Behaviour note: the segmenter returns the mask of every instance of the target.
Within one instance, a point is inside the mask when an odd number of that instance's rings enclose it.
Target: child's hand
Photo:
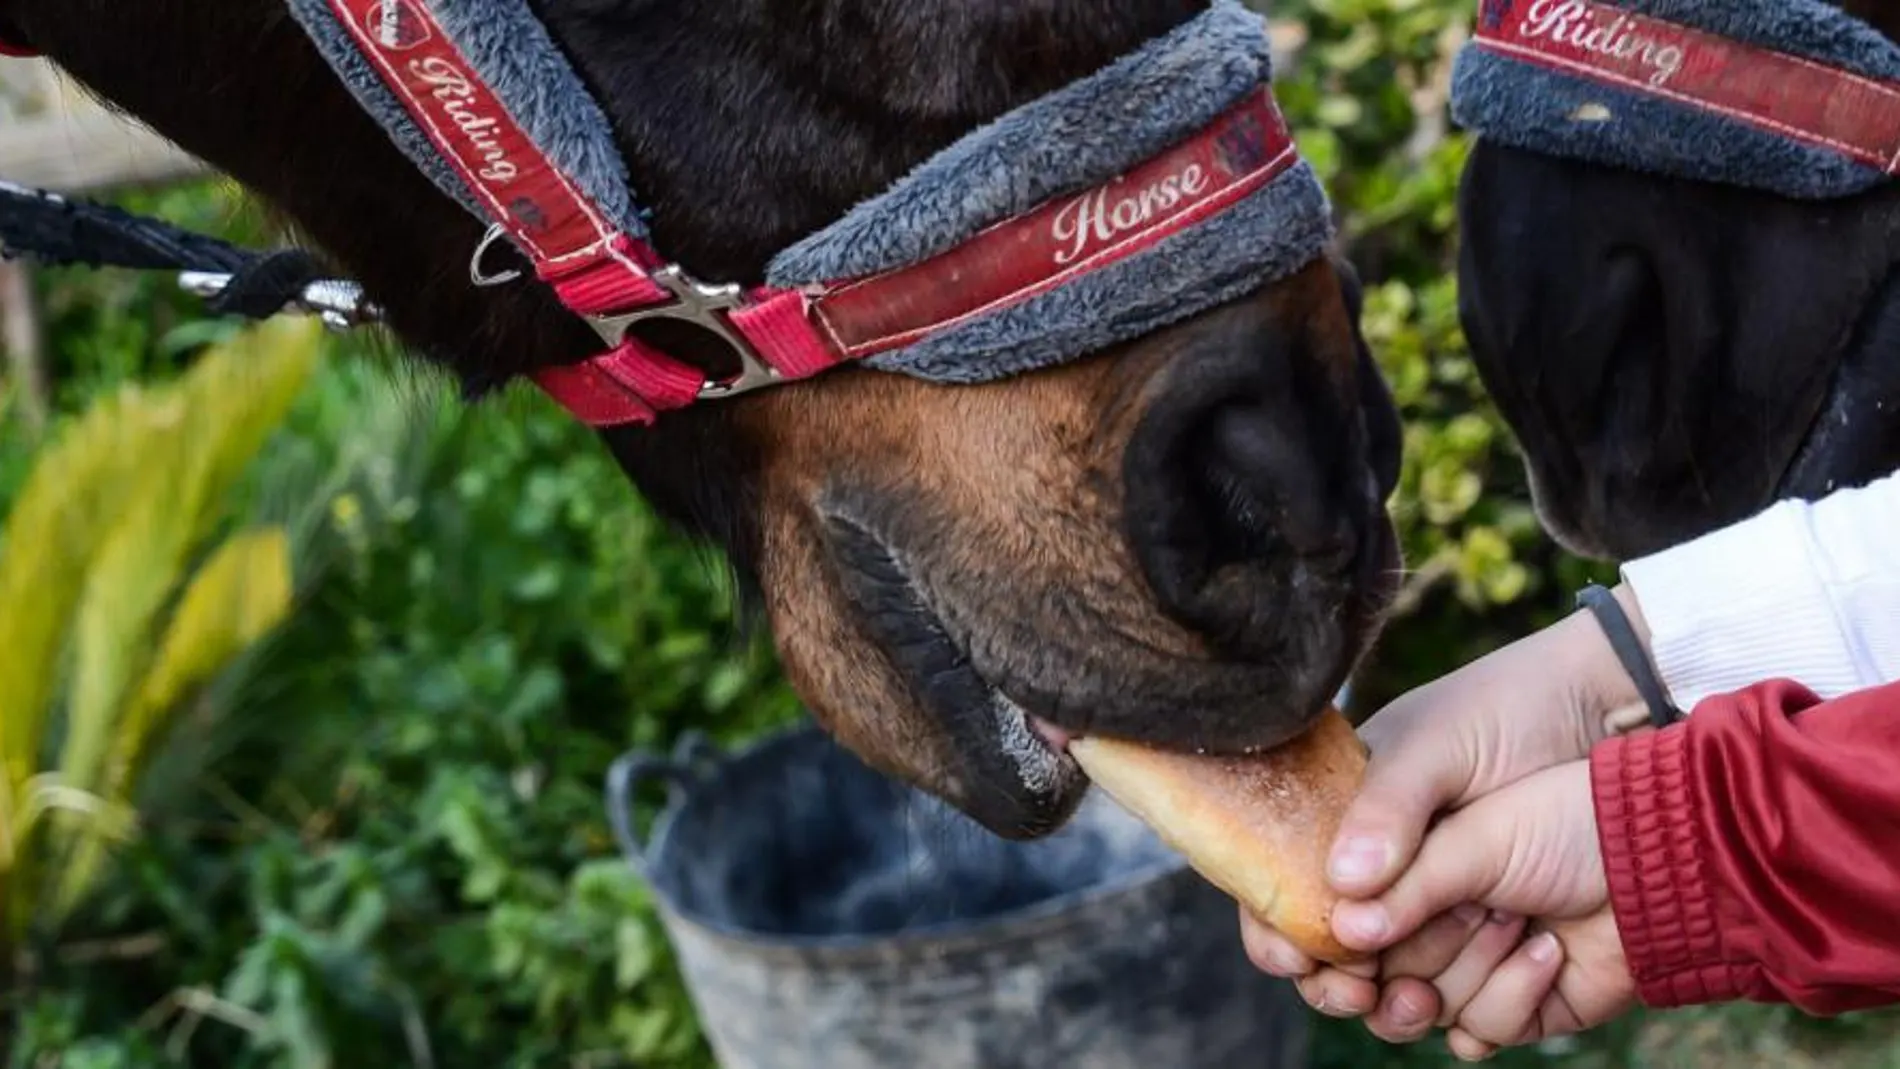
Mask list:
[[[1437,816],[1540,771],[1583,758],[1616,716],[1641,701],[1595,621],[1581,612],[1397,699],[1362,726],[1361,734],[1373,753],[1364,788],[1349,808],[1333,850],[1328,879],[1338,893],[1365,898],[1383,893],[1412,860],[1427,826]],[[1251,958],[1264,971],[1297,980],[1308,1002],[1333,1016],[1363,1016],[1381,1003],[1380,969],[1371,963],[1350,969],[1322,967],[1242,910],[1242,931]],[[1516,943],[1516,934],[1481,928],[1482,910],[1461,920],[1441,918],[1403,955],[1386,961],[1384,975],[1434,979],[1456,962],[1455,977],[1486,973]],[[1641,634],[1642,613],[1625,588],[1617,593]]]
[[[1371,900],[1342,903],[1333,916],[1336,937],[1353,948],[1382,952],[1383,989],[1367,1021],[1376,1033],[1395,1039],[1418,1039],[1434,1024],[1449,1026],[1452,1052],[1466,1059],[1484,1058],[1499,1048],[1586,1029],[1614,1018],[1633,1004],[1635,987],[1625,963],[1603,871],[1587,762],[1577,761],[1536,774],[1454,812],[1428,834],[1415,859],[1386,892]],[[1461,945],[1448,931],[1470,930],[1470,918],[1452,911],[1470,902],[1532,919],[1535,933],[1511,949],[1495,925],[1480,925]]]

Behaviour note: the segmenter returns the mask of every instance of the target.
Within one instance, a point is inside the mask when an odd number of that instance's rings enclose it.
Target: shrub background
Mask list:
[[[361,337],[332,342],[321,372],[250,472],[229,523],[283,522],[293,534],[298,606],[288,626],[205,693],[143,790],[146,834],[124,854],[104,896],[62,937],[23,951],[0,1045],[14,1068],[702,1066],[709,1061],[646,892],[616,858],[599,796],[605,766],[628,747],[663,747],[689,726],[733,743],[799,715],[763,638],[735,620],[721,562],[661,529],[590,435],[528,390],[465,412],[434,382]],[[1407,420],[1404,477],[1393,505],[1411,571],[1399,616],[1359,685],[1359,712],[1560,615],[1576,585],[1614,573],[1557,552],[1536,528],[1510,439],[1483,395],[1456,324],[1454,194],[1467,143],[1444,116],[1450,58],[1469,24],[1468,0],[1310,0],[1273,6],[1299,43],[1296,61],[1280,72],[1280,99],[1339,206],[1347,251],[1367,282],[1366,330]],[[209,322],[162,277],[47,270],[39,276],[51,323],[56,412],[67,418],[117,382],[168,378],[233,325]],[[1738,1010],[1628,1020],[1579,1042],[1505,1056],[1507,1064],[1890,1065],[1891,1020],[1873,1014],[1817,1025],[1783,1012]],[[272,239],[233,189],[208,184],[120,198],[132,207],[255,244]],[[1388,1049],[1354,1026],[1321,1022],[1317,1063],[1339,1069],[1449,1063],[1438,1043]],[[39,439],[0,395],[0,510],[10,503]]]

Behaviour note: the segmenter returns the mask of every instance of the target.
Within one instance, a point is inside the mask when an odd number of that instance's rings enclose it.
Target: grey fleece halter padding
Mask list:
[[[1216,0],[1209,11],[1095,74],[1011,112],[928,160],[888,192],[859,206],[833,226],[786,249],[769,267],[768,283],[789,288],[883,271],[939,253],[991,225],[1065,193],[1080,191],[1123,171],[1192,134],[1272,77],[1270,41],[1263,19],[1234,0]],[[870,366],[943,382],[975,382],[1045,366],[1136,337],[1240,296],[1315,260],[1332,238],[1330,207],[1318,178],[1304,160],[1227,212],[1126,261],[1015,307],[867,362]]]
[[[1045,201],[1094,186],[1193,134],[1271,78],[1270,40],[1264,19],[1235,0],[1214,0],[1209,11],[1083,80],[1011,112],[941,152],[888,191],[780,254],[769,267],[767,283],[788,288],[844,280],[916,262]],[[984,381],[1070,360],[1224,303],[1297,270],[1322,255],[1333,234],[1329,203],[1314,171],[1303,161],[1226,211],[1137,255],[1004,311],[990,313],[922,342],[866,361],[873,367],[942,382]],[[609,123],[524,0],[431,0],[438,20],[532,138],[616,222],[644,240],[646,233]],[[341,78],[420,169],[479,218],[477,201],[359,54],[325,0],[285,0]]]
[[[1712,112],[1592,81],[1484,50],[1467,44],[1454,69],[1452,109],[1454,120],[1489,139],[1523,149],[1602,164],[1764,190],[1798,198],[1829,198],[1859,194],[1889,179],[1879,168]],[[1610,5],[1882,80],[1900,80],[1900,48],[1871,26],[1822,0],[1606,0]],[[1575,117],[1585,104],[1603,105],[1588,122]]]
[[[524,0],[431,0],[430,9],[483,79],[500,94],[510,113],[541,149],[610,220],[631,236],[645,240],[647,231],[608,120]],[[368,65],[326,0],[285,0],[292,12],[348,89],[419,169],[478,218],[484,218],[475,196],[442,158],[399,100]]]

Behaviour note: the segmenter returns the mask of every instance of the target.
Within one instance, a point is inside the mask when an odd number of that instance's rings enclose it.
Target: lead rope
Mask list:
[[[51,192],[0,182],[0,259],[29,258],[52,267],[74,265],[178,272],[181,287],[206,301],[211,313],[263,320],[287,311],[319,316],[331,329],[344,330],[376,320],[380,314],[366,302],[357,283],[327,277],[313,255],[297,248],[264,252],[239,248],[222,240],[96,202],[69,199]]]

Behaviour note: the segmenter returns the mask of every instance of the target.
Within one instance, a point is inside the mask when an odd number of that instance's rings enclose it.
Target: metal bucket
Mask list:
[[[1037,843],[1014,843],[996,838],[942,803],[879,775],[812,727],[777,735],[728,758],[695,737],[670,756],[627,755],[608,777],[613,823],[629,860],[652,887],[712,1048],[725,1069],[1042,1069],[1055,1064],[1102,1069],[1294,1069],[1306,1063],[1307,1019],[1292,986],[1259,973],[1244,959],[1234,903],[1198,877],[1151,833],[1097,790],[1066,828]],[[629,807],[635,788],[656,778],[670,785],[670,799],[645,845],[633,834]]]

